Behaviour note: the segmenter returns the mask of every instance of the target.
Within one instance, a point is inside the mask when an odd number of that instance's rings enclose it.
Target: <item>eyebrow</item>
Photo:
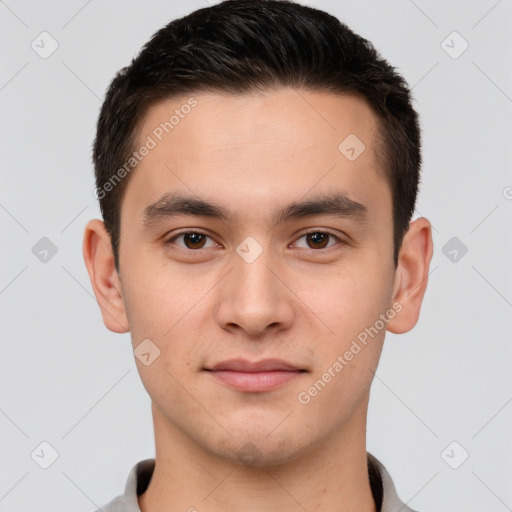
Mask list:
[[[273,225],[282,223],[291,220],[323,215],[352,219],[361,223],[368,222],[368,208],[362,204],[351,199],[343,193],[336,193],[327,195],[318,195],[304,201],[293,202],[280,209],[271,216]],[[206,201],[197,197],[189,196],[176,193],[172,194],[167,193],[145,208],[143,214],[143,224],[148,227],[162,220],[183,215],[212,218],[227,223],[234,223],[237,217],[233,215],[223,206]]]

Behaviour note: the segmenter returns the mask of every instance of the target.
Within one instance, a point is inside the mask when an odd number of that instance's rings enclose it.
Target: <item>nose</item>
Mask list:
[[[264,252],[254,261],[249,263],[237,255],[234,255],[234,266],[220,284],[217,291],[218,295],[218,306],[216,310],[216,319],[220,327],[234,333],[243,332],[250,338],[262,338],[270,332],[276,333],[286,329],[294,322],[293,296],[278,275],[278,265]]]

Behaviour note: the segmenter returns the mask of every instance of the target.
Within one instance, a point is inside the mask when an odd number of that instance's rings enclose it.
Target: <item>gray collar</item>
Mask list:
[[[379,512],[415,512],[401,501],[397,494],[392,480],[389,474],[381,462],[368,452],[367,454],[370,482],[373,495],[377,505]],[[155,465],[155,459],[146,459],[136,464],[132,469],[128,477],[124,494],[118,497],[106,506],[101,509],[102,512],[141,512],[138,503],[137,496],[143,493],[148,486],[152,476]]]

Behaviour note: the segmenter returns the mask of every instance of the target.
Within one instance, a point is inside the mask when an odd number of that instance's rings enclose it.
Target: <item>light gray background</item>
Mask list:
[[[0,1],[0,106],[1,110],[0,259],[1,342],[0,353],[0,511],[87,511],[104,504],[122,491],[129,471],[137,461],[154,455],[149,402],[136,371],[128,335],[111,334],[103,325],[82,259],[81,240],[86,220],[100,215],[94,197],[90,147],[102,98],[116,70],[125,65],[154,32],[170,20],[207,5],[207,1],[7,1]],[[412,333],[388,337],[372,392],[368,429],[368,448],[386,465],[403,500],[422,512],[501,512],[512,508],[512,347],[512,187],[511,158],[512,70],[511,66],[512,0],[450,1],[403,0],[383,1],[310,0],[308,4],[329,11],[372,42],[409,81],[422,119],[424,143],[423,181],[417,212],[433,222],[435,251],[421,319]],[[46,30],[60,45],[48,59],[41,58],[30,46]],[[44,264],[31,250],[42,237],[48,237],[59,251]],[[454,263],[441,250],[455,236],[469,249]],[[51,453],[40,442],[47,441],[59,454],[49,469],[42,469],[31,456],[40,462]],[[441,44],[455,30],[470,44],[459,58],[449,56],[462,48],[463,41],[453,36]],[[470,457],[457,469],[451,468],[463,455],[465,449]],[[459,443],[443,457],[442,452],[453,440]]]

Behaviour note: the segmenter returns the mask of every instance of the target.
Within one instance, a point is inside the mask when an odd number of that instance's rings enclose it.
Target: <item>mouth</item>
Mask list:
[[[277,359],[269,359],[253,362],[241,359],[233,359],[218,363],[210,368],[203,369],[210,373],[212,377],[219,380],[228,386],[239,391],[246,392],[262,392],[274,390],[295,379],[307,371],[297,367],[285,361]]]

